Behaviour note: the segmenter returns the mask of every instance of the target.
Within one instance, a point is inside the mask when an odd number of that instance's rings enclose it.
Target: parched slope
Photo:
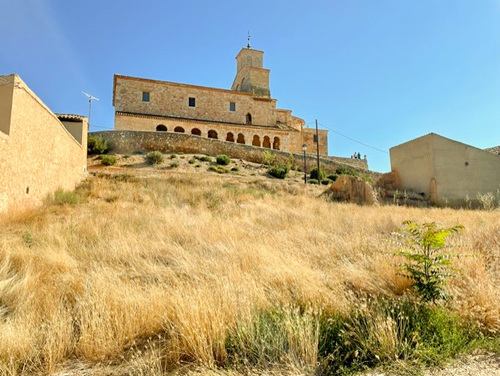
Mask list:
[[[325,202],[310,187],[250,176],[240,178],[210,174],[169,172],[150,176],[133,176],[122,173],[96,175],[88,179],[78,190],[82,202],[75,205],[47,205],[39,211],[16,219],[3,219],[0,232],[0,373],[50,373],[75,369],[81,374],[156,374],[185,369],[241,369],[262,373],[277,368],[296,373],[314,373],[324,351],[324,318],[348,317],[353,310],[365,310],[373,320],[366,321],[367,334],[374,335],[372,352],[382,362],[406,357],[399,350],[394,322],[371,307],[371,302],[378,297],[397,299],[408,290],[409,282],[398,276],[394,267],[392,233],[406,219],[441,222],[445,227],[462,223],[468,231],[453,241],[460,253],[475,255],[460,259],[463,277],[452,282],[449,290],[456,296],[452,304],[462,318],[472,322],[485,333],[496,333],[500,328],[500,222],[498,212],[456,211],[449,209],[421,209],[401,207],[363,207]]]

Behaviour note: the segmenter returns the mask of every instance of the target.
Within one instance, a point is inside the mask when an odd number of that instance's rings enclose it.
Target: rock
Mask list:
[[[332,200],[337,201],[343,201],[367,205],[374,205],[378,204],[376,193],[372,186],[358,177],[349,175],[340,175],[336,181],[332,183],[328,189],[323,193]]]

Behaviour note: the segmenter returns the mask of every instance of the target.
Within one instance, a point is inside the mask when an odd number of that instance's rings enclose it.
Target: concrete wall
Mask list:
[[[424,193],[426,198],[430,198],[430,180],[434,177],[433,156],[430,137],[424,136],[394,147],[390,149],[391,170],[397,173],[401,183],[400,190],[412,190],[419,193]]]
[[[14,75],[6,77],[14,82],[0,86],[0,103],[5,104],[10,95],[12,99],[9,103],[11,114],[9,126],[10,130],[9,134],[0,131],[0,212],[12,208],[21,209],[41,204],[48,193],[55,192],[59,187],[67,190],[74,189],[76,184],[86,175],[87,127],[85,118],[84,133],[82,137],[82,144],[76,141],[59,120],[27,86],[19,77]]]
[[[264,153],[266,149],[256,147],[200,137],[180,133],[160,132],[134,131],[103,131],[101,132],[93,132],[92,135],[99,135],[105,138],[109,143],[111,147],[111,151],[117,153],[130,153],[136,150],[150,151],[157,150],[164,152],[187,153],[197,153],[215,156],[219,154],[226,154],[232,157],[260,163],[265,162]],[[338,166],[342,164],[351,166],[357,169],[367,172],[367,160],[355,160],[348,158],[328,157],[326,158],[320,158],[321,164],[326,171],[332,171]],[[273,150],[266,150],[275,154],[280,158],[288,160],[290,153]],[[303,155],[300,153],[291,154],[299,167],[303,165]],[[316,166],[315,154],[309,154],[307,158],[309,169]]]
[[[472,201],[477,201],[477,194],[485,194],[489,192],[495,195],[500,188],[500,156],[478,148],[435,135],[434,134],[433,140],[434,166],[438,200],[440,204],[448,203],[454,206],[458,206],[463,203],[467,194]]]
[[[423,192],[438,205],[448,205],[457,207],[464,206],[467,195],[472,203],[477,205],[477,194],[484,194],[490,192],[496,195],[497,191],[500,187],[500,156],[432,133],[390,149],[392,171],[397,173],[401,181],[401,189],[412,190]]]

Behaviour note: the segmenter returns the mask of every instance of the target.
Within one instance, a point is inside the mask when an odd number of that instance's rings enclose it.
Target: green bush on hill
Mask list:
[[[147,152],[146,159],[147,163],[151,164],[152,165],[159,164],[163,162],[164,158],[163,154],[159,151],[153,151],[148,153]]]
[[[325,174],[323,170],[320,169],[319,174],[317,168],[313,168],[310,172],[310,179],[314,179],[318,181],[320,181],[324,179],[325,178]]]
[[[285,179],[288,174],[290,169],[288,164],[284,163],[276,163],[268,169],[267,173],[271,176],[275,178],[281,179]]]
[[[102,155],[101,158],[101,163],[104,165],[108,166],[116,164],[116,157],[112,155]]]
[[[89,155],[100,154],[105,154],[109,149],[107,142],[102,136],[95,136],[90,134],[88,137],[87,144],[87,151]]]
[[[216,163],[220,165],[226,165],[230,164],[231,160],[229,156],[222,154],[221,155],[217,155],[216,159]]]

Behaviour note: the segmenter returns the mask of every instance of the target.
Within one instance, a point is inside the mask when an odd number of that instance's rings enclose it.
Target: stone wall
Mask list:
[[[131,153],[136,150],[147,151],[159,150],[163,152],[184,153],[194,153],[205,154],[215,156],[219,154],[225,154],[232,157],[262,164],[265,160],[265,149],[251,146],[211,139],[179,133],[136,131],[102,131],[91,133],[94,135],[101,136],[107,140],[111,148],[111,152],[120,153]],[[326,171],[332,171],[339,165],[348,165],[363,171],[367,171],[367,160],[356,160],[348,158],[330,157],[325,158],[320,158],[321,164]],[[279,158],[288,160],[292,156],[298,166],[303,166],[303,155],[299,153],[290,153],[274,150],[267,150],[268,152],[276,154]],[[316,166],[316,161],[315,154],[308,154],[307,158],[308,170]]]
[[[189,119],[198,119],[246,125],[246,115],[250,112],[252,119],[252,124],[266,126],[276,126],[276,101],[268,98],[256,98],[250,93],[218,89],[153,80],[117,75],[115,75],[114,92],[114,101],[115,111],[155,115],[170,116]],[[143,92],[149,92],[149,103],[142,100]],[[195,98],[195,107],[189,107],[189,98]],[[230,110],[230,102],[235,102],[235,111]]]
[[[12,208],[21,209],[41,204],[48,193],[55,192],[59,187],[70,191],[86,175],[87,125],[85,118],[81,144],[78,142],[50,110],[27,86],[17,75],[3,76],[9,82],[0,84],[0,102],[4,106],[7,100],[10,114],[7,133],[0,129],[0,212]]]

